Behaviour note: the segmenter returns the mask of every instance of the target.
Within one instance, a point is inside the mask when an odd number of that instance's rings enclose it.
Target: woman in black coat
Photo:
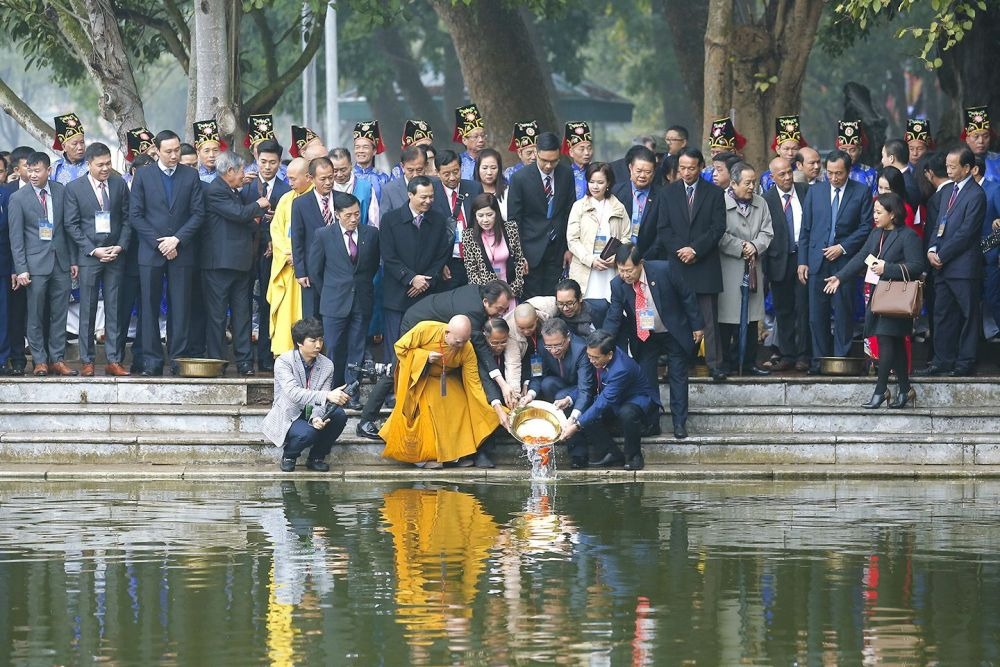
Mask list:
[[[827,278],[824,292],[832,295],[844,281],[850,284],[853,277],[865,271],[867,258],[871,256],[877,258],[870,266],[870,274],[865,274],[868,282],[880,280],[904,280],[904,274],[913,281],[924,271],[924,258],[921,240],[913,230],[905,226],[906,210],[904,200],[894,192],[878,195],[874,207],[874,228],[862,248],[837,275]],[[866,308],[865,336],[876,336],[879,350],[879,360],[877,382],[872,398],[861,407],[872,409],[889,400],[888,379],[891,370],[895,370],[898,380],[897,396],[887,407],[902,408],[915,400],[915,390],[910,387],[904,341],[912,332],[913,319],[881,316],[872,313],[870,300]]]

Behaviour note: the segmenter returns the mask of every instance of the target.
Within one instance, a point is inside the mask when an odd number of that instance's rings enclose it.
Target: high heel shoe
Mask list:
[[[890,393],[887,389],[883,394],[880,394],[876,391],[868,402],[860,406],[866,409],[874,409],[879,408],[882,404],[890,399]]]
[[[911,404],[916,408],[916,394],[915,389],[911,387],[905,394],[901,392],[897,392],[896,398],[890,403],[888,407],[894,409],[899,409],[904,408]]]

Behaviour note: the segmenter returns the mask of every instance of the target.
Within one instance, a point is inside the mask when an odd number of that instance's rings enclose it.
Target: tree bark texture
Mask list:
[[[704,36],[704,78],[702,130],[704,133],[714,119],[728,115],[732,99],[732,75],[730,65],[730,39],[733,28],[732,18],[733,10],[733,0],[710,0]]]
[[[672,37],[675,55],[684,85],[691,118],[697,119],[696,123],[701,123],[704,116],[705,46],[704,36],[706,31],[708,16],[706,3],[693,3],[688,0],[657,0],[659,8],[654,7],[654,16],[664,23],[661,29],[669,29]],[[662,93],[665,123],[672,124],[668,110],[674,107],[677,91],[664,89]],[[705,127],[689,127],[691,145],[697,145]]]
[[[196,81],[197,89],[196,120],[217,119],[221,135],[230,138],[230,146],[238,130],[237,105],[233,95],[238,88],[238,20],[239,12],[233,0],[196,0],[194,7],[194,46],[192,50],[197,60]]]
[[[56,131],[32,110],[4,81],[0,78],[0,108],[43,146],[50,146]]]

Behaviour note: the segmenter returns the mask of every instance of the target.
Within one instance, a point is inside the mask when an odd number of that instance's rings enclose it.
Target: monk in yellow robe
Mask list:
[[[474,454],[479,446],[499,425],[499,418],[487,401],[480,379],[476,354],[470,341],[472,325],[467,316],[457,315],[446,324],[428,321],[419,323],[396,342],[395,349],[398,359],[396,386],[397,404],[379,434],[386,443],[383,457],[440,469],[441,464]]]
[[[276,357],[295,348],[291,336],[291,326],[302,318],[301,289],[294,275],[290,234],[292,200],[313,189],[312,183],[308,173],[308,162],[302,158],[293,159],[287,169],[288,182],[292,189],[280,198],[270,225],[272,244],[272,266],[266,296],[270,309],[271,351]]]

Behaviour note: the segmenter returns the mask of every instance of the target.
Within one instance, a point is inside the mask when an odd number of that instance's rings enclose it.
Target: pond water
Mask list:
[[[842,665],[885,664],[1000,665],[1000,482],[680,483],[481,484],[272,481],[258,483],[4,483],[0,494],[0,665],[519,665]]]

